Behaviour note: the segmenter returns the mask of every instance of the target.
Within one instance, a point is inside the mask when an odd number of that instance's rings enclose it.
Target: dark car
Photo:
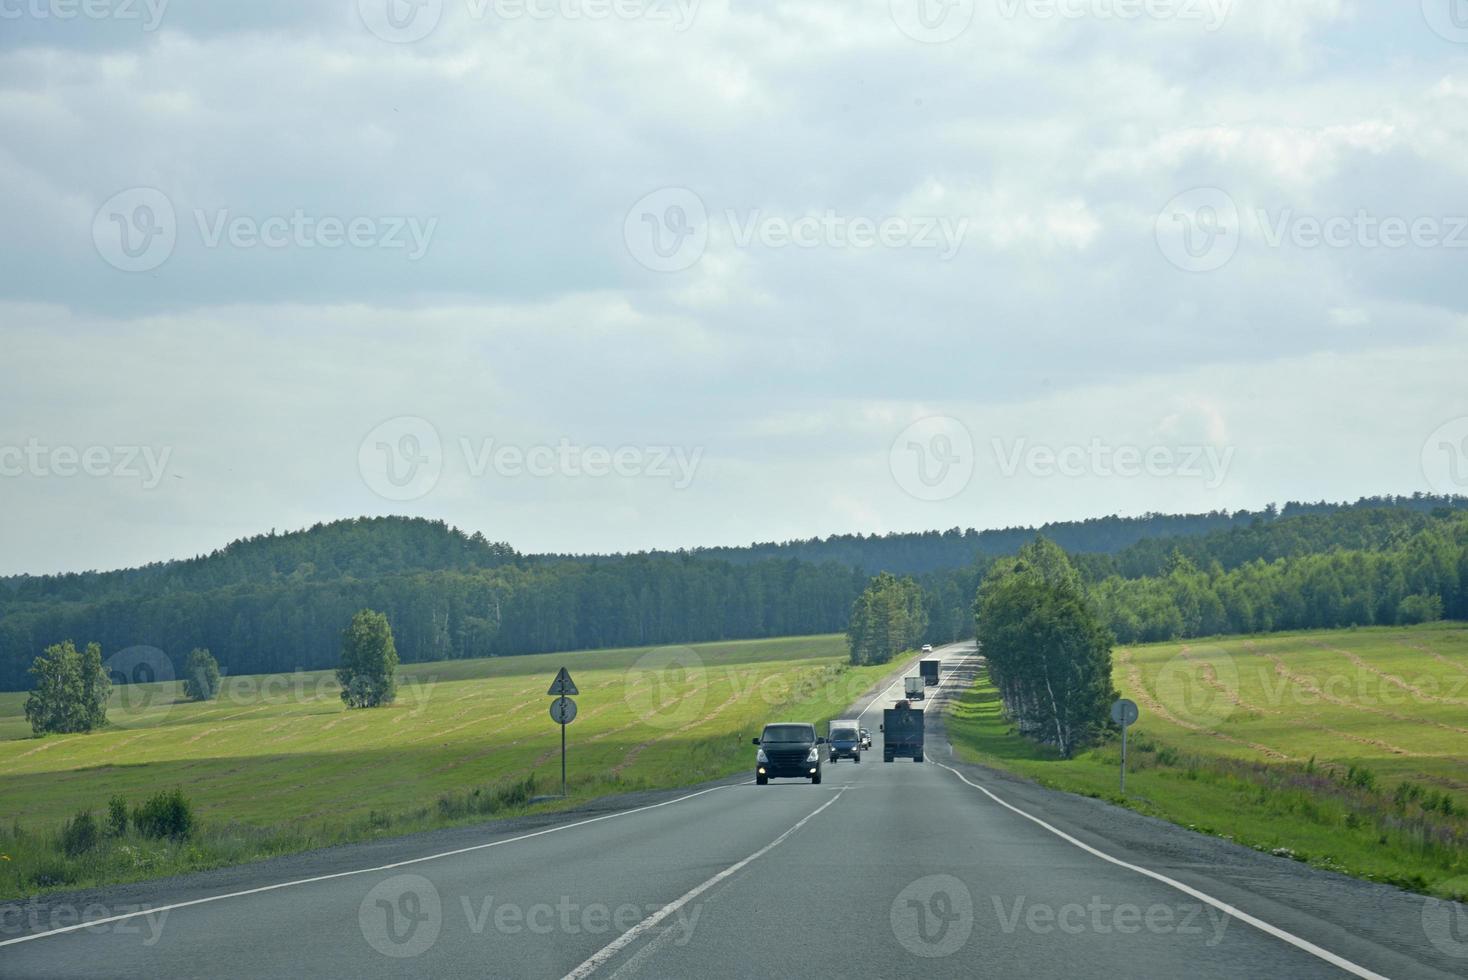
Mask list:
[[[814,784],[821,783],[821,762],[818,746],[825,744],[825,739],[818,736],[814,725],[807,723],[777,723],[766,726],[761,737],[753,739],[753,744],[760,746],[756,759],[756,784],[765,786],[771,778],[807,778]]]
[[[863,746],[858,722],[850,720],[834,720],[830,724],[827,740],[828,760],[833,763],[844,757],[860,763]]]

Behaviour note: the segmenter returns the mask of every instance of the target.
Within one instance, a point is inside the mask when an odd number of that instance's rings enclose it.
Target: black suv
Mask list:
[[[821,763],[818,747],[827,741],[818,736],[814,725],[806,723],[779,723],[765,726],[761,737],[753,739],[753,744],[760,747],[756,759],[756,785],[766,785],[770,778],[809,778],[813,785],[821,783]]]

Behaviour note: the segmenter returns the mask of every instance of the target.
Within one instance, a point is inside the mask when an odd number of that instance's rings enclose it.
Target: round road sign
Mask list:
[[[1117,724],[1125,728],[1136,722],[1139,716],[1139,708],[1133,700],[1123,698],[1116,701],[1111,707],[1111,719]]]
[[[570,723],[575,719],[577,712],[577,707],[575,702],[569,698],[563,696],[555,699],[550,706],[550,714],[552,719],[559,724],[565,725]]]

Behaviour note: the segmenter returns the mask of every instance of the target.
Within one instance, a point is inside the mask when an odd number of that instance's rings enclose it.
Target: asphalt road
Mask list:
[[[1419,897],[1322,873],[1122,811],[953,763],[939,732],[924,763],[881,763],[880,740],[861,763],[826,764],[822,786],[796,781],[726,783],[652,798],[644,806],[337,849],[258,868],[97,893],[75,911],[89,921],[182,902],[196,903],[58,933],[54,907],[0,933],[0,977],[791,977],[1291,977],[1468,975],[1468,944],[1457,957],[1452,932],[1432,934],[1433,910]],[[945,647],[945,694],[971,675],[976,662],[970,648]],[[901,686],[853,708],[872,731]]]

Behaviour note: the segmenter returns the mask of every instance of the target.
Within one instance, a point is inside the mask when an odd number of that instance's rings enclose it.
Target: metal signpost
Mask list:
[[[1111,708],[1111,719],[1122,728],[1122,750],[1121,757],[1120,792],[1125,795],[1125,780],[1127,761],[1127,729],[1139,718],[1139,709],[1135,702],[1124,698],[1116,701]]]
[[[566,726],[575,719],[577,712],[576,703],[568,696],[580,693],[566,668],[561,667],[547,693],[557,699],[550,704],[550,717],[561,726],[561,769],[562,797],[566,797]]]

